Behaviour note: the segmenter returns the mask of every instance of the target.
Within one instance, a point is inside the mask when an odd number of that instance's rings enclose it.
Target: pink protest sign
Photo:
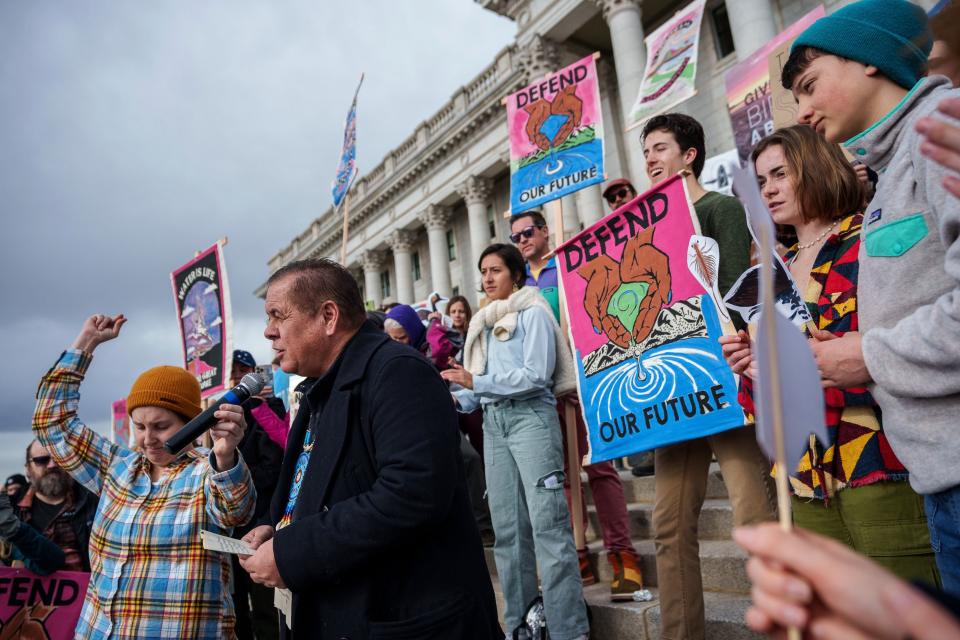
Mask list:
[[[562,280],[577,368],[581,407],[588,427],[589,452],[583,464],[607,460],[744,425],[744,413],[737,401],[737,380],[724,361],[718,340],[727,317],[715,285],[720,252],[715,241],[702,235],[682,177],[678,176],[665,181],[578,234],[557,250],[557,262]]]
[[[595,55],[590,55],[520,90],[506,98],[510,148],[511,181],[511,210],[514,214],[537,207],[586,187],[603,181],[603,127]]]
[[[747,58],[730,69],[725,77],[729,113],[741,164],[746,164],[751,151],[758,141],[775,131],[772,83],[779,83],[779,78],[770,78],[769,55],[784,43],[795,38],[825,13],[822,5],[809,12]]]
[[[129,424],[129,417],[126,410],[126,400],[122,399],[112,403],[112,420],[111,429],[112,441],[125,447],[129,446],[130,435]]]
[[[0,567],[0,640],[31,639],[69,640],[74,638],[74,631],[81,612],[90,573],[59,571],[47,576],[39,576],[25,569]]]

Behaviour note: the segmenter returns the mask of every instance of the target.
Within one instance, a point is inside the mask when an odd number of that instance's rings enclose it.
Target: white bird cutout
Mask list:
[[[729,323],[731,319],[720,294],[718,286],[718,271],[720,260],[718,243],[711,238],[694,234],[690,239],[687,258],[689,271],[710,295],[719,314],[725,322]]]

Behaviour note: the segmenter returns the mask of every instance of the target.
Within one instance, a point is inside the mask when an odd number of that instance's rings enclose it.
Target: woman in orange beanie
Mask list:
[[[253,513],[256,496],[250,473],[236,448],[246,428],[241,407],[225,404],[215,414],[219,421],[211,430],[214,442],[211,452],[190,447],[176,455],[165,451],[162,444],[201,411],[199,384],[193,375],[180,367],[164,366],[149,369],[136,379],[126,402],[135,436],[136,452],[112,442],[85,426],[76,416],[80,385],[97,345],[117,337],[126,318],[96,315],[87,319],[74,343],[42,379],[33,420],[34,433],[59,465],[100,499],[90,538],[91,576],[82,612],[75,634],[77,638],[234,638],[234,618],[230,589],[230,556],[203,549],[200,533],[204,530],[229,535],[233,527],[244,524]]]

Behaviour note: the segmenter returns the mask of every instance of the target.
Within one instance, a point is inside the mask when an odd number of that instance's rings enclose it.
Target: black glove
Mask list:
[[[6,540],[15,535],[20,530],[21,522],[15,512],[8,496],[4,493],[0,493],[0,539]]]

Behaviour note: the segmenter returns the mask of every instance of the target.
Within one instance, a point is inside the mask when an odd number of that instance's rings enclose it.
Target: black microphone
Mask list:
[[[222,396],[213,404],[189,422],[168,440],[164,444],[165,450],[172,454],[177,453],[188,445],[193,443],[201,434],[216,424],[217,420],[214,415],[221,405],[226,404],[239,405],[263,389],[266,381],[260,373],[249,373],[243,377],[240,383]]]

